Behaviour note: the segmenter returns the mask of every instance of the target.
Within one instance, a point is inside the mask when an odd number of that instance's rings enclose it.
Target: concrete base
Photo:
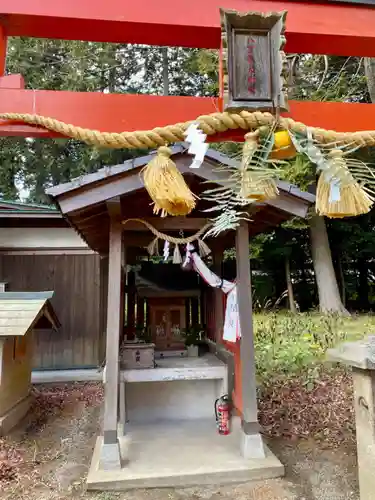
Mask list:
[[[223,387],[223,380],[189,380],[185,381],[161,382],[149,382],[133,384],[126,384],[125,396],[126,402],[126,420],[131,424],[148,424],[152,426],[154,422],[168,420],[198,420],[197,426],[200,419],[215,419],[214,404],[215,400],[227,392]]]
[[[104,444],[102,439],[101,441],[100,446],[99,468],[102,470],[121,470],[121,466],[124,460],[122,460],[119,443],[108,444]]]
[[[279,460],[266,448],[266,457],[262,459],[244,459],[241,455],[240,446],[242,433],[239,418],[233,420],[233,432],[228,436],[218,436],[214,420],[161,422],[150,425],[129,425],[127,429],[128,435],[120,440],[121,455],[129,460],[121,470],[99,470],[99,464],[103,439],[98,437],[87,481],[88,490],[122,490],[138,488],[169,487],[179,487],[210,484],[222,484],[272,478],[282,476],[285,470]]]
[[[6,435],[9,431],[19,423],[27,413],[30,407],[33,398],[29,395],[20,401],[6,413],[0,417],[0,436]]]
[[[257,433],[249,435],[245,434],[242,430],[241,435],[241,452],[242,456],[246,459],[264,459],[266,456],[266,451],[261,434]]]
[[[103,379],[103,369],[80,369],[58,370],[54,370],[32,371],[32,384],[60,383],[73,382],[85,382],[96,381],[101,382]]]
[[[215,356],[209,353],[202,357],[192,358],[172,357],[158,360],[155,369],[136,369],[120,371],[120,383],[125,385],[125,400],[126,420],[131,424],[152,424],[156,421],[173,420],[215,419],[214,404],[215,400],[228,392],[227,383],[227,366]]]

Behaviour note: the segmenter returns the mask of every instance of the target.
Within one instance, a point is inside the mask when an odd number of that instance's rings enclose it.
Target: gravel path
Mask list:
[[[32,500],[219,500],[225,499],[238,500],[359,500],[357,485],[357,474],[355,449],[339,448],[333,451],[324,450],[312,441],[295,442],[273,440],[267,444],[286,466],[286,477],[281,479],[235,485],[178,489],[137,490],[120,493],[86,493],[85,488],[85,479],[99,427],[101,398],[95,395],[95,388],[90,386],[88,400],[80,391],[59,395],[62,404],[49,413],[47,419],[38,418],[36,423],[28,422],[10,437],[9,446],[21,451],[24,458],[17,474],[17,480],[5,485],[0,483],[0,500],[18,500],[23,497]]]

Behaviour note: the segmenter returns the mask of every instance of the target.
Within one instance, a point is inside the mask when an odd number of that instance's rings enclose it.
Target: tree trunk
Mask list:
[[[337,258],[337,262],[339,278],[340,280],[341,298],[343,305],[346,306],[346,290],[345,277],[342,263],[342,259],[340,255],[338,255]]]
[[[290,267],[290,261],[289,256],[285,256],[285,270],[287,286],[288,294],[289,310],[290,308],[291,313],[296,314],[297,312],[296,306],[294,298],[293,284],[292,283]]]
[[[365,259],[361,258],[357,261],[357,266],[359,273],[358,286],[357,291],[358,289],[358,296],[359,308],[363,311],[368,311],[369,307],[370,307],[369,302],[369,292],[368,269],[368,265]]]
[[[168,52],[168,48],[163,46],[162,50],[163,62],[163,95],[168,97],[169,93],[169,69]]]
[[[373,58],[364,58],[364,63],[365,73],[367,80],[367,85],[370,96],[371,101],[375,104],[375,59]]]
[[[334,313],[342,315],[349,315],[348,311],[346,310],[341,301],[338,285],[332,261],[331,253],[325,221],[323,217],[315,214],[310,217],[309,221],[311,240],[311,249],[316,281],[318,290],[319,302],[320,311],[324,313]]]

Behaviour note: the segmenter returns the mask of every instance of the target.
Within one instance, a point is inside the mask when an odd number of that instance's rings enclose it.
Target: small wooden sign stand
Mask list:
[[[285,54],[282,50],[286,40],[284,35],[285,27],[286,12],[272,13],[242,13],[235,11],[221,9],[222,40],[221,57],[221,92],[225,111],[239,111],[243,109],[251,111],[288,111],[286,88],[287,76],[287,67]]]

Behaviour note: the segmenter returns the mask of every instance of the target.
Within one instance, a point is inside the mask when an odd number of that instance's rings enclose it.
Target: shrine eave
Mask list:
[[[124,226],[125,238],[129,247],[146,247],[154,236],[145,226],[139,223],[139,219],[145,220],[161,232],[177,233],[182,229],[185,234],[192,234],[207,224],[209,214],[205,211],[211,204],[200,198],[194,211],[188,217],[156,217],[153,213],[151,201],[139,176],[141,168],[150,161],[153,154],[127,161],[123,164],[105,168],[72,181],[50,188],[47,192],[56,205],[92,250],[104,255],[108,252],[108,241],[110,217],[117,217],[120,221],[129,220]],[[313,195],[303,192],[296,187],[284,182],[279,182],[279,195],[274,199],[254,205],[249,213],[251,218],[250,232],[252,236],[276,226],[291,217],[306,217],[308,210],[315,200]],[[199,196],[204,189],[202,181],[220,185],[227,174],[215,169],[215,165],[233,165],[233,159],[209,148],[204,162],[198,170],[190,170],[191,156],[187,154],[186,144],[178,144],[172,147],[172,157],[180,171],[184,176],[192,191]],[[234,231],[231,231],[220,240],[228,247],[234,244]]]

